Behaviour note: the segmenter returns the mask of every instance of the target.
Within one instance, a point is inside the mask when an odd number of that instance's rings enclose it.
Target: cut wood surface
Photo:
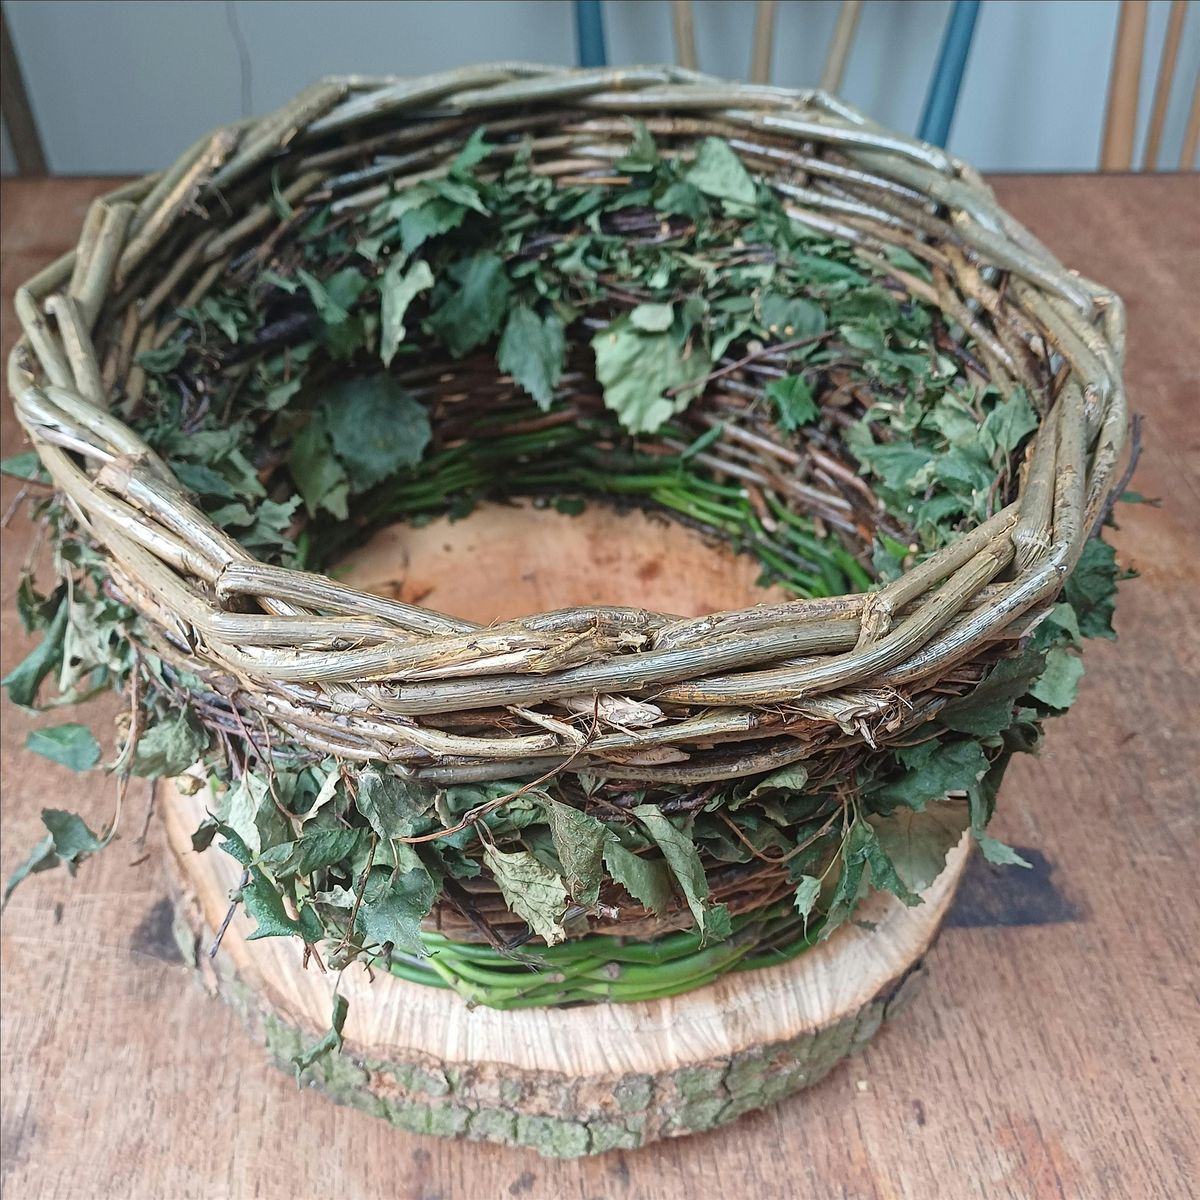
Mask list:
[[[815,1088],[712,1133],[576,1161],[546,1161],[526,1150],[413,1135],[303,1089],[271,1065],[236,1013],[204,992],[175,949],[166,861],[160,849],[135,866],[143,793],[133,792],[122,841],[70,880],[50,873],[28,880],[12,899],[3,922],[2,1151],[5,1195],[26,1198],[363,1198],[698,1198],[734,1188],[759,1198],[1191,1197],[1199,1174],[1200,1015],[1196,942],[1200,756],[1196,717],[1200,653],[1200,423],[1197,419],[1200,307],[1200,184],[1194,176],[1039,177],[996,179],[999,200],[1067,262],[1122,293],[1129,307],[1128,385],[1134,407],[1146,415],[1143,463],[1133,486],[1162,507],[1122,506],[1118,550],[1142,577],[1122,587],[1117,643],[1089,644],[1079,703],[1050,727],[1043,757],[1014,763],[1002,794],[996,833],[1026,850],[1034,870],[998,872],[974,860],[945,931],[928,957],[930,980],[907,1014]],[[71,715],[30,716],[3,709],[3,872],[10,872],[38,837],[41,806],[77,808],[97,827],[111,816],[112,788],[100,775],[81,778],[21,750],[27,731]],[[3,192],[3,348],[12,344],[11,289],[74,242],[88,202],[108,180],[6,181]],[[11,603],[18,570],[33,534],[20,513],[3,529],[2,670],[29,651]],[[3,454],[23,449],[6,403]],[[0,508],[7,509],[19,488],[6,478]]]
[[[783,588],[757,588],[761,563],[665,518],[636,510],[621,513],[605,504],[594,504],[575,517],[529,504],[483,504],[462,521],[438,520],[417,528],[399,523],[383,529],[339,567],[339,580],[354,587],[483,623],[569,607],[602,604],[637,607],[686,617],[791,598]]]

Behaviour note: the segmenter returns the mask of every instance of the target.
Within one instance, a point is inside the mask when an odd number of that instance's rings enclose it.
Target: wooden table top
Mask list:
[[[1197,962],[1200,903],[1200,703],[1200,180],[1198,176],[1008,177],[993,181],[1001,202],[1069,264],[1122,293],[1129,307],[1128,385],[1134,408],[1145,415],[1143,460],[1134,486],[1162,507],[1122,506],[1116,541],[1122,560],[1142,573],[1121,589],[1117,643],[1089,643],[1079,702],[1051,726],[1043,757],[1015,762],[1002,793],[996,832],[1035,861],[1035,870],[1001,872],[978,863],[934,954],[925,993],[865,1051],[816,1088],[710,1134],[576,1162],[549,1162],[524,1151],[410,1135],[304,1089],[270,1064],[229,1007],[205,994],[174,948],[162,862],[156,853],[137,865],[131,837],[83,867],[74,882],[55,872],[25,882],[4,914],[2,952],[2,1175],[6,1196],[28,1198],[298,1198],[447,1200],[710,1197],[723,1187],[751,1197],[959,1200],[970,1198],[1188,1197],[1200,1183],[1200,973]],[[3,704],[2,871],[6,877],[39,837],[42,806],[77,809],[97,828],[110,819],[112,786],[100,776],[81,778],[21,749],[35,719]],[[3,353],[15,339],[12,288],[73,244],[88,202],[108,181],[75,179],[3,183]],[[12,598],[32,529],[22,513],[3,530],[0,632],[5,672],[29,651]],[[3,454],[23,448],[7,402],[3,405]],[[5,479],[0,511],[16,492]]]

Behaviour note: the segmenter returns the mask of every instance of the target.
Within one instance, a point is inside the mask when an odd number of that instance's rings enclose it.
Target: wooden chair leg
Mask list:
[[[1185,132],[1179,164],[1179,170],[1192,170],[1197,168],[1197,151],[1200,144],[1200,75],[1199,73],[1194,87],[1190,112]]]
[[[770,80],[776,6],[775,0],[758,0],[756,7],[750,78],[751,82],[766,83]]]
[[[842,0],[834,32],[821,80],[821,89],[834,95],[840,90],[862,6],[861,0]]]
[[[1147,133],[1142,162],[1142,170],[1154,170],[1157,166],[1166,114],[1171,95],[1179,48],[1187,10],[1187,0],[1173,0],[1170,11],[1159,67],[1150,122]]]
[[[677,64],[684,68],[694,70],[698,68],[698,59],[696,47],[694,17],[692,0],[672,0],[673,31]]]
[[[1100,168],[1107,171],[1128,171],[1132,165],[1137,122],[1138,100],[1148,7],[1147,0],[1122,0],[1113,57]]]
[[[44,175],[48,172],[38,129],[32,113],[20,67],[10,36],[6,18],[0,7],[0,107],[9,135],[18,172],[22,175]]]

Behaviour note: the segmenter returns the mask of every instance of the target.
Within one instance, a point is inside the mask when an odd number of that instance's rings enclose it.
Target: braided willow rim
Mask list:
[[[997,640],[1012,639],[1052,603],[1104,509],[1126,436],[1122,305],[1112,293],[1067,271],[1000,208],[975,170],[940,150],[887,132],[824,92],[732,85],[673,68],[571,71],[501,64],[407,80],[348,77],[322,81],[267,118],[226,126],[200,141],[170,169],[120,188],[93,204],[77,248],[16,291],[16,307],[26,335],[9,358],[9,384],[16,410],[50,476],[106,550],[114,577],[169,640],[191,646],[193,665],[233,677],[287,737],[349,760],[383,759],[437,781],[521,776],[559,765],[652,782],[701,782],[749,775],[897,728],[896,711]],[[164,343],[177,324],[161,316],[169,297],[195,304],[247,240],[271,221],[271,186],[293,207],[330,188],[330,171],[368,141],[418,145],[399,164],[416,178],[443,174],[471,124],[486,118],[492,129],[541,130],[564,123],[564,109],[587,118],[552,141],[555,171],[577,175],[612,159],[596,138],[613,135],[612,116],[675,114],[673,128],[728,132],[732,146],[806,224],[849,240],[872,263],[939,307],[974,339],[992,380],[1005,392],[1024,384],[1043,415],[1016,502],[878,592],[763,606],[688,620],[636,610],[589,606],[487,627],[346,588],[326,578],[259,563],[197,508],[165,465],[108,405],[114,393],[136,398],[143,384],[132,354]],[[603,721],[603,698],[651,692],[673,718],[649,730],[626,731]],[[529,707],[581,695],[597,697],[600,729],[590,737],[531,719]],[[622,767],[627,752],[667,745],[688,750],[687,767]],[[933,287],[887,264],[880,251],[901,246],[931,265]],[[503,718],[504,734],[454,732],[455,717],[484,710]],[[1035,366],[1055,362],[1055,395],[1047,395]]]

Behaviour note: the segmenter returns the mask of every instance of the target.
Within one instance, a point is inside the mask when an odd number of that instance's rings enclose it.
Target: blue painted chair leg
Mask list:
[[[578,65],[582,67],[602,67],[608,65],[603,14],[600,0],[575,0],[575,16],[578,52]]]
[[[955,0],[946,28],[918,130],[918,138],[938,146],[944,146],[948,139],[960,93],[964,73],[973,38],[981,0]]]

